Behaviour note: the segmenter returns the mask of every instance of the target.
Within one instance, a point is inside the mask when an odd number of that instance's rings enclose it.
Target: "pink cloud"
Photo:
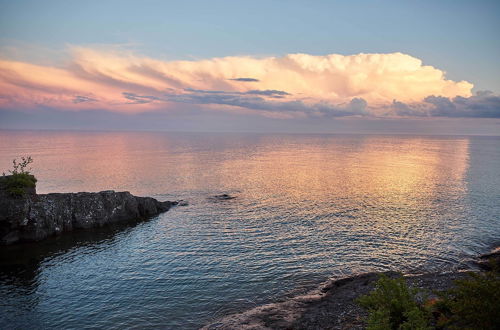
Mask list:
[[[399,102],[412,104],[424,102],[430,94],[447,98],[470,97],[473,85],[465,81],[458,82],[446,79],[444,72],[431,66],[424,66],[421,60],[403,53],[380,54],[361,54],[346,56],[336,54],[321,56],[302,54],[292,54],[281,57],[269,57],[259,58],[242,56],[218,58],[194,61],[163,61],[122,52],[75,47],[71,49],[71,61],[64,66],[53,67],[8,60],[0,60],[0,108],[27,109],[41,106],[70,111],[98,109],[129,113],[174,109],[181,103],[200,105],[208,110],[242,112],[256,111],[264,116],[281,117],[316,115],[346,116],[353,115],[385,115],[396,98]]]

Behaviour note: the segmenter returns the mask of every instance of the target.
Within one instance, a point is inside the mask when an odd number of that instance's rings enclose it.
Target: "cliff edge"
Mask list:
[[[2,176],[0,180],[0,245],[8,245],[20,242],[39,241],[51,236],[78,229],[84,229],[103,226],[108,224],[141,220],[157,215],[168,210],[175,202],[161,202],[149,197],[138,197],[126,192],[105,191],[93,193],[89,192],[37,194],[35,188],[25,188],[22,195],[13,195],[9,192],[8,185],[9,176]]]

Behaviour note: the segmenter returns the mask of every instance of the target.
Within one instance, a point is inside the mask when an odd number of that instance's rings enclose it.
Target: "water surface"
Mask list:
[[[451,270],[464,264],[470,256],[486,251],[500,239],[500,139],[496,137],[444,137],[422,136],[206,134],[115,132],[32,132],[0,131],[0,169],[8,169],[13,158],[28,154],[34,158],[33,171],[38,177],[38,193],[113,190],[128,190],[134,194],[154,197],[161,200],[186,200],[190,203],[132,227],[111,228],[67,235],[35,245],[2,248],[0,256],[0,324],[9,328],[195,328],[219,316],[291,295],[316,285],[328,277],[378,270],[422,271],[429,270]],[[224,193],[236,196],[232,200],[218,201],[209,197]]]

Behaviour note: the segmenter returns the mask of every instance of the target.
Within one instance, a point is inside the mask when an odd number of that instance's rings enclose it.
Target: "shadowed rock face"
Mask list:
[[[126,192],[105,191],[94,193],[87,192],[69,193],[36,194],[35,189],[27,189],[25,196],[14,198],[6,191],[5,177],[0,177],[0,245],[9,245],[17,242],[38,241],[50,236],[77,229],[84,229],[103,226],[107,224],[145,219],[168,210],[176,202],[160,202],[153,198],[147,197],[138,197]]]

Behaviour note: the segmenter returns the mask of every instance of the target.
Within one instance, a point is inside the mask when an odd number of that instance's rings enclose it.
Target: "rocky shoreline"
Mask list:
[[[305,295],[298,296],[281,302],[262,305],[241,313],[226,316],[201,328],[207,330],[251,329],[255,330],[276,329],[364,329],[367,312],[357,304],[357,299],[373,290],[381,273],[366,273],[339,279],[330,279],[319,287]],[[404,276],[410,286],[426,290],[432,298],[432,292],[446,290],[454,286],[454,281],[468,276],[466,271],[457,272],[433,273]],[[496,248],[493,252],[481,256],[473,262],[470,271],[489,270],[489,261],[493,259],[495,263],[500,264],[500,249]],[[401,275],[393,272],[386,273],[390,278]]]
[[[129,222],[143,220],[169,210],[176,202],[166,201],[162,202],[150,197],[137,197],[128,192],[117,192],[113,191],[66,193],[36,194],[36,188],[25,188],[23,196],[13,196],[9,193],[7,185],[8,176],[1,176],[0,181],[0,245],[9,245],[17,243],[38,241],[60,234],[78,229],[86,229],[105,226],[109,224]]]

